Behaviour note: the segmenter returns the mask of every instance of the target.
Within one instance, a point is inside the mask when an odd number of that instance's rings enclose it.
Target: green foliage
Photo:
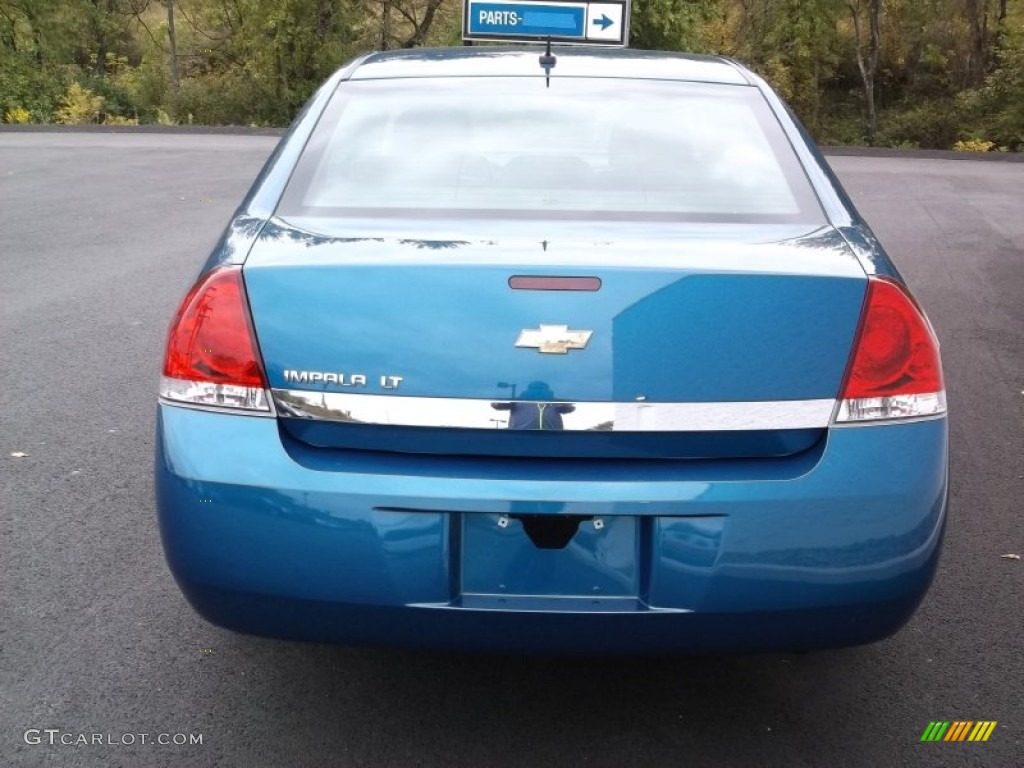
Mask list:
[[[179,120],[191,112],[200,123],[209,120],[239,124],[287,124],[316,88],[334,70],[363,47],[357,22],[366,18],[366,13],[355,0],[206,0],[194,3],[190,13],[181,17],[191,22],[178,26],[179,67],[182,77],[177,93],[171,83],[163,100],[168,112]]]
[[[995,142],[978,139],[969,139],[967,140],[958,140],[953,145],[953,150],[961,152],[987,152],[999,149]]]
[[[0,50],[0,113],[6,113],[15,109],[23,109],[29,111],[34,119],[41,119],[52,114],[59,98],[64,89],[63,82],[59,77],[40,69],[20,54],[6,54]]]
[[[139,121],[137,118],[133,118],[116,115],[108,115],[103,116],[103,125],[116,125],[120,126],[135,125],[139,125]]]
[[[808,123],[815,129],[820,125],[823,84],[831,78],[841,58],[840,43],[837,33],[836,19],[841,5],[835,0],[788,0],[782,5],[781,22],[774,30],[771,38],[780,51],[777,60],[786,73],[791,86],[789,98],[798,114],[804,115]]]
[[[120,68],[106,79],[108,83],[119,91],[116,101],[140,116],[145,122],[159,122],[157,118],[159,111],[165,111],[170,90],[167,68],[167,56],[160,50],[154,48],[146,51],[138,65]],[[113,94],[105,93],[108,97]]]
[[[0,0],[0,115],[6,120],[52,120],[114,124],[138,122],[285,125],[325,77],[354,55],[367,50],[418,45],[459,45],[462,0],[174,0],[174,39],[168,21],[166,0]],[[880,30],[880,59],[874,85],[878,117],[876,142],[887,146],[976,147],[984,143],[1024,150],[1024,1],[1009,0],[1006,19],[997,18],[1002,3],[958,0],[883,0]],[[785,98],[820,142],[863,145],[865,95],[855,53],[857,37],[850,5],[863,8],[865,0],[635,0],[630,45],[635,48],[717,52],[736,57],[764,76]],[[863,9],[858,17],[862,43],[867,33]],[[975,7],[984,16],[975,27],[969,17]]]
[[[718,49],[741,60],[765,78],[789,102],[811,131],[820,135],[826,116],[823,111],[826,88],[844,54],[837,24],[845,7],[841,0],[747,0],[725,4],[725,14],[709,24]]]
[[[962,93],[958,101],[966,128],[963,132],[968,139],[986,138],[1015,151],[1024,151],[1024,24],[1020,29],[1010,30],[1002,37],[995,68],[986,78],[981,88]]]
[[[111,117],[119,117],[136,119],[140,113],[151,116],[154,110],[136,97],[129,87],[134,69],[124,65],[111,71],[106,77],[82,77],[82,85],[103,99],[101,109],[104,123],[109,123]]]
[[[702,26],[721,10],[721,3],[717,0],[690,0],[683,2],[676,0],[641,0],[633,4],[630,34],[631,47],[655,50],[680,50],[699,51],[704,50],[704,41],[701,32]]]
[[[169,108],[166,113],[179,123],[195,123],[213,125],[249,125],[259,95],[256,86],[244,73],[222,73],[214,73],[188,78],[182,81],[178,90],[169,95],[167,104]]]
[[[908,146],[949,148],[958,137],[958,126],[957,115],[953,104],[948,101],[931,101],[920,104],[893,107],[882,111],[879,118],[879,129],[875,144],[882,146],[904,147]]]
[[[4,114],[4,122],[11,124],[25,124],[31,122],[31,113],[27,110],[21,107],[14,107],[7,110]]]
[[[824,115],[816,132],[816,140],[821,144],[833,146],[866,146],[863,122],[858,107],[846,105],[837,105],[823,110]]]
[[[60,100],[60,106],[55,113],[55,119],[57,123],[74,125],[83,124],[98,123],[104,100],[102,96],[98,96],[92,91],[76,82],[72,82],[63,96]]]
[[[167,126],[176,125],[177,123],[165,110],[158,108],[156,111],[154,122],[159,125]]]

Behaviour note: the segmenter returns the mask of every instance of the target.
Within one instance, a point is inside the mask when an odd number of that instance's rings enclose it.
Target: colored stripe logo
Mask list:
[[[998,721],[931,721],[920,738],[921,742],[928,742],[947,741],[952,742],[975,741],[979,742],[988,741]]]

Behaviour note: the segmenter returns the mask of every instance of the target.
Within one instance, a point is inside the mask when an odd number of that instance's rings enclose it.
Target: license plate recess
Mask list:
[[[461,591],[463,595],[492,595],[581,598],[608,598],[637,597],[639,593],[639,519],[631,516],[569,517],[556,514],[462,514],[459,554]]]

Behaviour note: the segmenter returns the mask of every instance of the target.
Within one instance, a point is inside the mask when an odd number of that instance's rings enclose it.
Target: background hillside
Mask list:
[[[374,49],[459,44],[461,0],[0,0],[0,118],[5,122],[220,124],[274,126],[287,124],[315,87],[332,71],[354,54]],[[714,52],[736,57],[766,77],[781,92],[821,143],[1003,151],[1024,150],[1024,0],[634,0],[631,47]]]

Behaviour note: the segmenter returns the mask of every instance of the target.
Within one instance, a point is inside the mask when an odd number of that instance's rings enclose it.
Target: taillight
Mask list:
[[[915,302],[901,285],[889,279],[873,277],[869,279],[866,299],[848,369],[841,393],[836,422],[849,422],[929,416],[944,413],[947,409],[938,343],[929,323]]]
[[[160,391],[161,397],[174,401],[208,406],[269,412],[266,381],[256,349],[240,267],[225,267],[208,272],[196,283],[183,300],[172,322],[168,336]]]

